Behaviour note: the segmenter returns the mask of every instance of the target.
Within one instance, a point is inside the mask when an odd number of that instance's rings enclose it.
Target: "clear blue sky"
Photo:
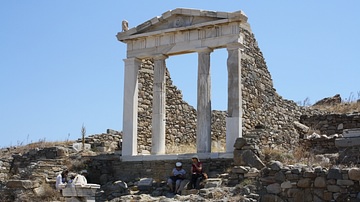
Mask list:
[[[329,97],[339,93],[345,99],[352,97],[358,98],[360,90],[359,80],[360,72],[359,60],[360,56],[360,1],[356,0],[339,1],[330,0],[324,1],[304,0],[296,2],[292,1],[224,0],[183,0],[175,1],[145,0],[122,1],[116,0],[97,1],[91,0],[18,0],[16,1],[0,1],[0,123],[1,147],[25,144],[41,140],[52,141],[76,140],[81,137],[81,127],[83,123],[87,130],[87,135],[102,133],[108,128],[122,131],[123,83],[123,60],[126,56],[126,46],[117,40],[115,36],[121,29],[121,20],[127,19],[131,28],[165,12],[179,7],[231,12],[241,10],[246,13],[260,48],[265,58],[277,92],[284,98],[298,102],[309,98],[312,104],[325,97]],[[166,61],[175,84],[182,90],[186,101],[196,107],[196,83],[197,61],[196,53],[191,55],[171,57]],[[226,53],[223,49],[212,53],[211,69],[212,73],[212,109],[226,109],[226,74]]]

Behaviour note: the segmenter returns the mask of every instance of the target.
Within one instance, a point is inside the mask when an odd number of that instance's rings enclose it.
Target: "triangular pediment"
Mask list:
[[[220,23],[224,23],[232,21],[239,21],[246,22],[247,18],[245,14],[241,11],[233,12],[227,12],[213,11],[192,9],[182,8],[176,8],[178,9],[168,11],[164,13],[160,16],[155,17],[137,26],[128,30],[124,30],[118,33],[117,37],[119,41],[123,41],[127,39],[132,38],[136,35],[143,35],[147,33],[152,34],[158,34],[162,32],[168,32],[185,29],[193,29],[205,26],[215,25]]]

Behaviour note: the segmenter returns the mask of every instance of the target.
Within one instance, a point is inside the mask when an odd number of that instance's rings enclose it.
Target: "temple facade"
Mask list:
[[[151,58],[154,62],[154,72],[152,126],[152,136],[151,155],[165,155],[165,135],[166,116],[165,112],[166,96],[165,81],[166,59],[174,55],[198,52],[197,101],[197,117],[196,142],[197,154],[211,153],[211,87],[210,60],[211,54],[215,49],[226,48],[228,52],[227,64],[228,76],[228,88],[226,128],[226,152],[233,153],[233,146],[237,138],[242,136],[242,106],[241,73],[241,62],[244,36],[241,28],[249,28],[247,17],[242,11],[232,12],[219,12],[191,9],[177,8],[177,9],[165,12],[160,16],[156,17],[128,30],[127,22],[123,23],[123,30],[117,34],[117,39],[127,45],[127,55],[125,60],[124,83],[123,129],[122,156],[137,156],[138,82],[138,76],[142,60]]]

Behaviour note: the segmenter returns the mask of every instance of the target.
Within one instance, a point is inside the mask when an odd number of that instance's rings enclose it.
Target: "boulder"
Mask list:
[[[265,167],[265,165],[261,160],[253,151],[249,150],[234,150],[234,165],[241,166],[247,166],[254,167],[260,170],[261,169]]]
[[[348,171],[349,179],[351,180],[355,180],[360,181],[360,168],[352,168]]]

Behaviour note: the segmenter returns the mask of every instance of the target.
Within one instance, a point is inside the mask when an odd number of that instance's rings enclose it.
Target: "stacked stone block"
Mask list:
[[[280,166],[279,162],[272,162],[269,167],[263,170],[261,176],[260,180],[264,189],[268,192],[263,197],[263,199],[267,198],[278,199],[278,201],[306,201],[310,202],[331,201],[355,201],[360,200],[359,172],[359,168],[339,169],[341,168],[332,168],[328,170],[326,168],[318,167],[310,167],[302,165],[284,166]],[[275,163],[278,166],[274,166]]]
[[[331,135],[338,134],[342,134],[344,129],[359,128],[360,128],[360,114],[356,113],[351,113],[353,114],[323,114],[307,115],[305,114],[300,117],[300,122],[311,128],[312,130],[316,130],[320,131],[321,134]]]

